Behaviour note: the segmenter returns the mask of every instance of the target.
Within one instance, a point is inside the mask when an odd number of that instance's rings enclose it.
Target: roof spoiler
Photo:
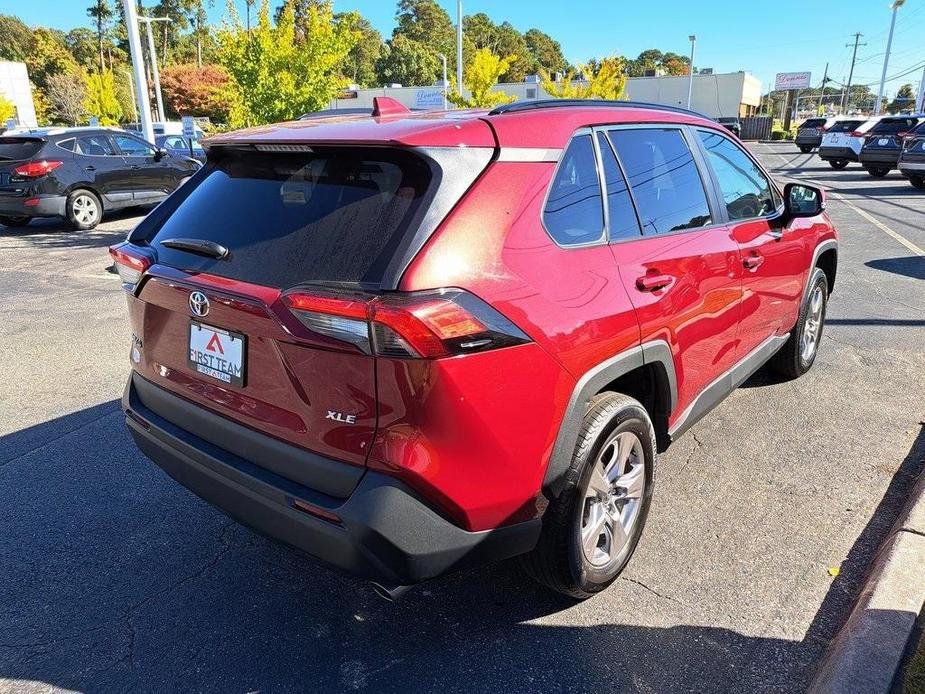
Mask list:
[[[378,96],[373,98],[373,104],[372,117],[379,117],[406,114],[412,112],[405,106],[395,98],[384,96]]]

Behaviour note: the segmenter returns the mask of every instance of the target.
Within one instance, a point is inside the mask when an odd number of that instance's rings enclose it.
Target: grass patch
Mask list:
[[[904,689],[904,694],[925,694],[925,632],[922,633],[916,652],[912,657],[908,665],[905,676]]]

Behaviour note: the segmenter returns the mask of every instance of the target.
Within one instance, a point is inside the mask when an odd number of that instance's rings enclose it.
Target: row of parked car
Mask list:
[[[858,162],[873,177],[885,177],[895,168],[917,188],[925,190],[925,114],[905,114],[893,116],[868,118],[862,117],[812,118],[799,125],[795,141],[801,152],[808,153],[817,148],[819,157],[836,169],[843,169],[853,162]]]

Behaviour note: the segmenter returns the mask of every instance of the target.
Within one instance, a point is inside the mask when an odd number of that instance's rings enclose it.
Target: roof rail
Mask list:
[[[598,99],[542,99],[540,100],[519,101],[498,106],[491,110],[488,115],[497,115],[550,108],[569,107],[603,107],[626,108],[643,108],[692,115],[710,119],[703,114],[684,108],[667,105],[644,102],[610,100]]]

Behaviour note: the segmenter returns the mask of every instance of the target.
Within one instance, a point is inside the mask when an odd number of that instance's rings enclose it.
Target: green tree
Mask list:
[[[48,77],[42,94],[45,101],[45,116],[68,125],[76,125],[82,121],[86,110],[87,96],[87,82],[83,70],[75,66],[72,70],[55,74]]]
[[[30,54],[32,46],[32,31],[18,17],[0,14],[0,60],[4,60],[21,62]]]
[[[582,80],[577,80],[575,71],[570,70],[561,82],[554,81],[548,72],[541,72],[543,89],[551,96],[555,98],[584,99],[594,98],[612,100],[621,100],[625,98],[626,74],[626,59],[616,56],[590,62],[581,69]]]
[[[90,74],[87,81],[87,97],[85,109],[90,115],[98,118],[101,125],[118,125],[122,118],[123,113],[116,94],[113,74],[111,70],[104,70]]]
[[[89,70],[98,67],[99,61],[99,48],[97,35],[91,29],[84,27],[77,27],[68,32],[65,37],[65,46],[77,62],[85,69]]]
[[[529,51],[535,61],[538,71],[542,69],[548,72],[564,72],[570,67],[562,52],[560,44],[547,34],[538,29],[534,28],[527,31],[524,37]]]
[[[382,84],[397,83],[408,86],[421,86],[434,84],[441,69],[440,60],[432,50],[424,44],[407,38],[401,35],[396,35],[389,41],[376,65],[376,72]]]
[[[658,65],[669,75],[678,76],[684,76],[690,74],[690,57],[670,52],[663,54],[663,55]]]
[[[397,25],[393,32],[393,39],[401,36],[424,46],[436,57],[441,53],[446,56],[450,71],[455,71],[456,55],[455,26],[448,13],[434,0],[399,0],[396,18]],[[432,84],[437,77],[437,70],[427,82],[419,82],[416,84]]]
[[[63,33],[54,31],[43,27],[38,27],[33,32],[33,41],[29,55],[25,58],[31,78],[40,89],[45,87],[48,78],[54,75],[74,71],[79,67],[65,44]]]
[[[474,57],[465,68],[463,77],[465,86],[471,94],[467,97],[463,96],[456,85],[447,97],[455,105],[466,108],[488,108],[513,101],[517,98],[492,89],[498,82],[500,76],[505,73],[516,60],[517,56],[511,55],[504,57],[499,57],[486,48],[476,50]]]
[[[381,34],[373,28],[369,21],[361,17],[357,17],[352,29],[360,33],[360,38],[347,56],[342,67],[343,74],[353,83],[368,87],[378,83],[376,68],[377,62],[385,50],[385,46]],[[334,19],[341,22],[342,14],[337,14]]]
[[[536,70],[536,62],[523,35],[508,22],[504,22],[500,25],[495,25],[485,12],[463,18],[464,34],[471,42],[474,50],[485,48],[498,55],[511,55],[517,57],[500,78],[501,82],[519,82]]]
[[[12,102],[5,98],[3,94],[0,94],[0,127],[4,127],[3,126],[7,120],[16,116],[16,107]]]
[[[896,95],[892,102],[887,107],[888,111],[893,114],[904,111],[914,110],[916,102],[914,90],[912,84],[903,84],[897,91]]]
[[[112,8],[108,0],[93,0],[92,4],[87,8],[86,13],[88,17],[92,19],[95,26],[98,44],[99,68],[101,72],[104,68],[104,42],[108,37],[110,24],[114,15]]]
[[[238,17],[233,1],[228,0],[229,19],[218,33],[218,60],[229,75],[235,100],[230,119],[232,125],[259,124],[295,118],[302,113],[322,109],[347,83],[338,70],[359,39],[359,33],[351,28],[356,20],[334,22],[330,5],[322,4],[308,8],[306,41],[297,42],[292,0],[288,0],[276,26],[270,20],[269,0],[262,0],[258,16],[257,26],[248,32]]]
[[[171,61],[171,52],[176,45],[181,34],[189,28],[190,24],[189,20],[190,14],[195,12],[195,8],[200,0],[159,0],[149,11],[151,17],[167,17],[172,21],[166,22],[160,22],[156,25],[160,36],[159,58],[162,65],[166,66]]]

